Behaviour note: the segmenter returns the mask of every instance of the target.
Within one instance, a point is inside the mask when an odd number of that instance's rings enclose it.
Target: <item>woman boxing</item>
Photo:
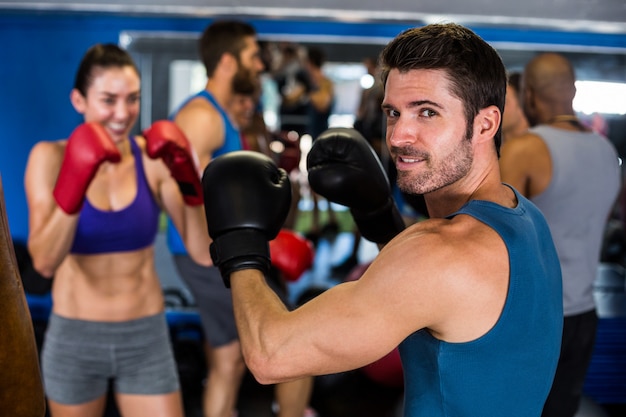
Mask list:
[[[131,56],[114,44],[99,44],[90,48],[81,61],[70,96],[71,104],[85,119],[66,140],[40,142],[33,147],[26,167],[25,184],[29,213],[28,245],[35,267],[42,275],[55,278],[52,289],[53,307],[42,350],[42,373],[51,416],[100,416],[104,413],[109,385],[113,387],[118,408],[124,416],[144,416],[183,417],[183,410],[176,365],[170,344],[162,291],[155,267],[154,245],[161,209],[171,217],[195,260],[204,265],[211,264],[198,172],[185,137],[170,122],[157,122],[140,137],[130,135],[140,110],[140,76]]]

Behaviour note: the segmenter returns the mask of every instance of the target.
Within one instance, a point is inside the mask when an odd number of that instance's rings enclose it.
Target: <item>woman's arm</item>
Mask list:
[[[78,214],[70,215],[61,209],[53,197],[53,192],[62,163],[65,146],[65,142],[40,142],[34,146],[30,153],[26,168],[24,181],[29,214],[29,225],[28,248],[32,258],[34,267],[40,274],[46,277],[52,277],[56,270],[70,250],[74,237],[78,220]]]

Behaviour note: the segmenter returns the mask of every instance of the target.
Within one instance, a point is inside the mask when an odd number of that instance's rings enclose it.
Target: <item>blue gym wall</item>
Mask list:
[[[130,29],[139,30],[191,31],[200,30],[206,22],[187,19],[141,18],[97,15],[17,13],[0,13],[0,135],[2,146],[0,153],[0,171],[3,183],[10,229],[14,239],[25,240],[28,232],[27,209],[23,184],[23,176],[30,148],[38,141],[65,138],[81,120],[69,102],[69,93],[72,87],[75,70],[85,50],[96,42],[118,42],[120,31]]]
[[[23,184],[23,176],[29,151],[37,141],[65,138],[81,120],[70,105],[69,96],[76,67],[86,49],[96,43],[119,41],[119,34],[123,31],[200,32],[211,20],[203,18],[74,13],[68,12],[0,11],[0,167],[10,229],[15,240],[26,240],[28,232],[27,208]],[[279,35],[292,34],[317,36],[323,34],[335,37],[391,38],[405,28],[412,26],[411,22],[392,24],[267,20],[249,20],[257,29],[260,35]],[[568,33],[540,30],[473,28],[488,41],[507,42],[593,45],[626,50],[626,34]]]

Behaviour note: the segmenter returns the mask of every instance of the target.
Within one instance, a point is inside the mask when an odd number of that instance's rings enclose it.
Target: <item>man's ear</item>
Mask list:
[[[230,53],[224,53],[220,59],[221,63],[221,66],[230,74],[234,74],[237,72],[238,68],[238,61],[235,56]]]
[[[80,114],[84,114],[86,109],[86,99],[78,90],[74,88],[70,93],[70,100],[75,110]]]
[[[493,105],[480,110],[474,120],[474,140],[487,140],[491,141],[496,134],[500,126],[502,119],[501,113],[497,106]]]

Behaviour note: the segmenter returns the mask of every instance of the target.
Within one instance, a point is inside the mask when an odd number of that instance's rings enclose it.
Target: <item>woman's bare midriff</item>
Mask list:
[[[130,320],[157,314],[164,309],[162,290],[154,265],[154,250],[152,246],[140,250],[97,255],[68,255],[55,274],[52,292],[54,313],[64,317],[84,320],[116,322]]]

